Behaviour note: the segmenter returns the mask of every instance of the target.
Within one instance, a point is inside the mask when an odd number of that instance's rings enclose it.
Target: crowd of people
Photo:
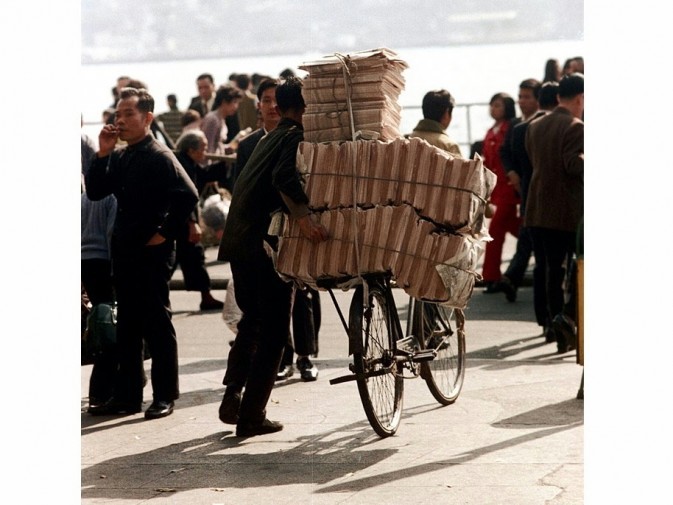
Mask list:
[[[312,216],[296,165],[297,146],[303,139],[304,102],[301,81],[288,69],[277,77],[231,73],[227,82],[216,87],[212,74],[202,73],[195,78],[197,94],[182,112],[173,93],[166,97],[168,112],[154,114],[155,101],[144,82],[122,75],[112,89],[114,103],[105,112],[97,147],[82,134],[82,288],[90,303],[116,306],[116,348],[95,358],[90,383],[88,412],[92,415],[120,415],[140,412],[146,379],[143,362],[150,357],[153,401],[144,414],[149,420],[170,415],[179,396],[177,339],[171,320],[169,282],[178,266],[183,272],[186,290],[201,292],[200,310],[222,310],[223,302],[212,297],[202,241],[201,217],[203,198],[209,191],[222,192],[232,199],[219,239],[218,260],[230,262],[235,303],[240,313],[222,381],[226,387],[219,410],[220,421],[236,425],[237,436],[254,436],[281,430],[283,425],[267,418],[266,407],[274,382],[293,376],[295,364],[303,381],[317,380],[318,370],[310,359],[317,355],[320,324],[320,293],[284,282],[275,271],[269,252],[277,248],[277,239],[267,233],[273,212],[283,212],[298,220],[302,236],[316,243],[327,239],[326,229]],[[482,275],[486,294],[503,293],[513,303],[530,260],[534,256],[534,311],[547,342],[556,342],[559,353],[576,347],[573,271],[577,234],[583,220],[583,59],[575,56],[562,65],[552,58],[546,62],[543,80],[527,77],[521,81],[517,102],[504,91],[493,94],[489,109],[494,122],[474,149],[498,178],[486,207],[491,241],[487,242]],[[458,157],[463,156],[458,145],[447,134],[456,100],[446,89],[429,91],[422,99],[422,118],[410,134]],[[502,250],[507,232],[517,238],[517,251],[503,274]]]

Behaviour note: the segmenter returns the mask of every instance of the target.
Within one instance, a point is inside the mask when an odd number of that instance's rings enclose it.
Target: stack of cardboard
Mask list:
[[[297,222],[289,218],[280,230],[276,269],[283,276],[320,289],[324,284],[348,286],[362,274],[387,273],[412,297],[465,309],[475,284],[477,262],[489,237],[484,225],[485,206],[495,184],[495,175],[484,166],[478,156],[473,160],[459,159],[419,138],[403,139],[399,133],[399,107],[396,102],[404,84],[401,72],[406,66],[391,50],[379,49],[346,56],[337,55],[300,67],[310,72],[303,89],[307,110],[304,116],[305,142],[300,143],[296,162],[306,181],[306,191],[314,216],[327,228],[329,240],[315,245],[301,236]],[[356,135],[360,130],[373,130],[377,135]],[[350,124],[350,110],[354,117],[354,125]]]
[[[327,209],[357,206],[368,208],[377,205],[410,205],[423,217],[451,230],[479,238],[487,234],[483,221],[486,201],[495,183],[495,175],[484,167],[479,157],[469,160],[457,158],[419,138],[400,138],[390,142],[368,141],[363,140],[339,143],[300,143],[296,162],[307,179],[306,192],[314,209]]]
[[[290,219],[282,236],[276,265],[279,272],[286,276],[317,288],[318,282],[325,279],[345,279],[368,273],[390,273],[400,287],[415,298],[439,302],[458,308],[466,307],[473,289],[477,262],[482,250],[482,242],[463,235],[448,233],[439,229],[429,221],[419,218],[413,208],[407,205],[395,206],[388,205],[365,209],[344,208],[315,213],[315,218],[328,229],[329,239],[316,245],[301,237],[298,222]]]
[[[384,48],[345,55],[331,55],[317,61],[304,63],[300,68],[309,72],[309,76],[305,79],[302,93],[307,106],[304,116],[304,136],[306,141],[313,142],[352,140],[353,131],[362,131],[369,138],[376,137],[382,140],[391,140],[400,136],[399,126],[401,109],[397,100],[404,87],[404,79],[401,72],[409,66],[391,50]],[[354,130],[351,129],[350,111],[352,111]]]

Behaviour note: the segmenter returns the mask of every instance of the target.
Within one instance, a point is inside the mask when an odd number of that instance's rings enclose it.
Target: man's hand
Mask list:
[[[199,226],[196,222],[189,221],[189,232],[188,241],[193,244],[196,244],[200,242],[202,236],[202,232]]]
[[[96,155],[101,158],[109,155],[113,151],[118,139],[119,135],[119,131],[117,127],[111,124],[107,124],[103,126],[98,138],[99,144],[99,150]]]
[[[148,246],[153,246],[161,244],[166,241],[166,240],[167,239],[157,232],[150,239],[146,244]]]
[[[317,243],[327,240],[328,236],[327,230],[322,224],[315,222],[310,214],[308,214],[298,219],[301,234],[312,242]]]
[[[521,194],[520,177],[517,172],[511,170],[506,174],[507,176],[509,181],[509,185],[513,186],[513,187],[517,192],[520,196]]]

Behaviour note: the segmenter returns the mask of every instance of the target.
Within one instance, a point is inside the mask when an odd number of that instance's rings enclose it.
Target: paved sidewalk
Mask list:
[[[379,503],[501,505],[578,505],[583,503],[584,440],[583,401],[575,399],[583,372],[573,353],[558,355],[554,344],[545,344],[533,316],[531,287],[523,287],[516,303],[508,303],[501,294],[485,295],[477,288],[466,313],[468,356],[464,389],[455,405],[440,407],[421,379],[405,380],[404,411],[397,435],[381,440],[368,425],[354,382],[331,386],[328,379],[348,373],[347,338],[328,294],[322,293],[323,323],[320,335],[319,379],[307,384],[295,377],[274,387],[267,415],[285,425],[283,432],[241,440],[233,435],[234,426],[221,424],[216,413],[224,389],[221,384],[231,335],[219,313],[198,313],[199,293],[173,291],[171,296],[179,342],[181,396],[171,417],[146,422],[141,414],[122,417],[93,417],[81,413],[82,504],[278,504],[336,504],[353,505]],[[82,410],[85,406],[90,365],[81,372]],[[213,278],[226,279],[229,265],[210,264]],[[336,292],[341,309],[347,311],[352,292]],[[409,298],[400,290],[395,292],[401,316]],[[145,389],[145,407],[150,404],[151,386]],[[224,291],[215,289],[214,295],[223,300]],[[206,250],[209,259],[214,258],[214,249]]]

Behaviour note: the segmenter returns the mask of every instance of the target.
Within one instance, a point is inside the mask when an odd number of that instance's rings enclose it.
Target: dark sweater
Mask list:
[[[91,200],[99,200],[110,194],[114,194],[117,199],[117,210],[112,240],[129,252],[142,248],[157,231],[168,240],[175,239],[198,201],[198,197],[195,186],[170,149],[158,142],[151,134],[137,144],[116,149],[109,157],[95,158],[86,176],[86,192]]]

